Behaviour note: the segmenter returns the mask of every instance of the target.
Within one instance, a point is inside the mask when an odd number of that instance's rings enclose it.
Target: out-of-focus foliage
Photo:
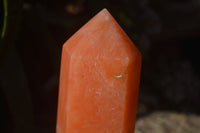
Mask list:
[[[33,119],[32,106],[31,99],[30,90],[27,83],[27,80],[23,65],[18,52],[16,49],[16,42],[19,32],[20,23],[21,15],[21,4],[22,4],[20,0],[3,0],[1,4],[1,18],[1,30],[0,51],[0,87],[3,97],[6,102],[6,106],[2,106],[1,113],[1,120],[3,121],[1,129],[2,132],[13,132],[17,133],[22,132],[32,132],[34,128]]]
[[[4,15],[1,16],[4,16],[2,20],[3,20],[3,23],[1,27],[2,27],[1,34],[1,38],[3,39],[6,33],[7,23],[8,7],[7,9],[8,5],[7,4],[7,0],[3,0],[3,9],[5,10],[2,11]]]
[[[4,58],[6,53],[8,52],[9,48],[11,48],[14,43],[15,40],[18,35],[17,33],[19,29],[19,25],[21,12],[21,0],[2,0],[0,4],[1,8],[0,12],[1,18],[0,22],[1,30],[0,28],[1,33],[0,44],[0,65],[2,62],[3,58]]]

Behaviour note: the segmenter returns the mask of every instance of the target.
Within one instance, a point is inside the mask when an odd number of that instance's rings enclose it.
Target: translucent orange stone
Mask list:
[[[133,133],[134,129],[137,106],[138,92],[140,78],[141,60],[141,54],[126,34],[107,10],[103,9],[77,32],[64,44],[62,54],[61,69],[59,95],[58,109],[56,133]]]

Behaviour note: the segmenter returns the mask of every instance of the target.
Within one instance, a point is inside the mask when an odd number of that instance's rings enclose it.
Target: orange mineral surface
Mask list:
[[[59,92],[58,111],[56,132],[59,133],[133,133],[134,129],[136,114],[141,65],[141,54],[126,34],[107,10],[103,9],[70,38],[64,45],[62,51],[61,70]]]

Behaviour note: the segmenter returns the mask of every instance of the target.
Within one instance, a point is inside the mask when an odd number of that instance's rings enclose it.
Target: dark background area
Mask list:
[[[186,114],[191,114],[200,115],[200,66],[199,57],[200,29],[200,0],[102,0],[21,0],[0,0],[0,31],[1,35],[0,46],[0,125],[1,133],[55,133],[59,74],[61,50],[63,43],[84,24],[92,17],[102,9],[107,8],[140,50],[143,56],[143,64],[141,78],[140,92],[137,117],[139,118],[156,111],[167,111],[180,112]],[[5,18],[5,12],[9,13]]]

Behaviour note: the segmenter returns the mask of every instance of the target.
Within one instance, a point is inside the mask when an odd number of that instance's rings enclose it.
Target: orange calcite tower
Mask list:
[[[59,94],[58,109],[56,133],[134,133],[134,128],[136,115],[139,83],[140,79],[141,59],[141,54],[126,34],[107,10],[103,9],[77,32],[64,44],[62,54],[61,69]]]

